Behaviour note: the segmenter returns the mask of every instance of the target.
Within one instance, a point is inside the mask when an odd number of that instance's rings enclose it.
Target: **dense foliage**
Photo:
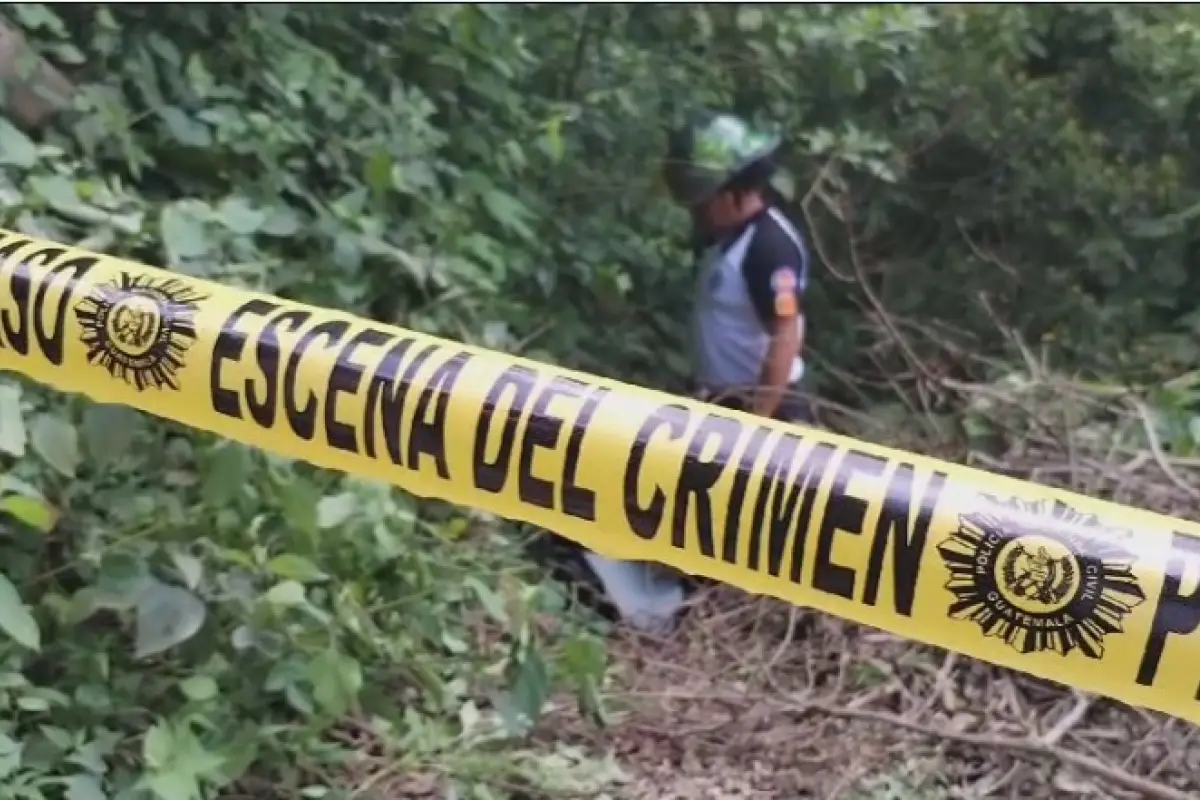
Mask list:
[[[694,105],[727,107],[787,124],[793,204],[805,214],[821,260],[811,301],[817,386],[824,398],[887,419],[939,420],[940,443],[978,439],[984,418],[962,427],[949,386],[1005,377],[1016,342],[1033,343],[1051,363],[1094,380],[1158,385],[1191,367],[1200,276],[1195,270],[1200,84],[1200,13],[1187,6],[753,5],[59,5],[16,3],[0,10],[77,88],[68,110],[37,130],[0,117],[0,224],[25,232],[662,388],[683,386],[691,279],[685,218],[666,202],[656,177],[664,125]],[[465,796],[504,797],[516,790],[593,795],[612,774],[571,751],[535,754],[523,737],[560,680],[599,718],[604,649],[589,631],[541,624],[562,600],[520,566],[513,542],[496,522],[320,472],[7,378],[0,385],[0,631],[0,798],[206,798],[240,785],[249,796],[345,797],[365,759],[391,760],[396,774],[451,777]],[[1156,395],[1171,446],[1196,447],[1188,396],[1169,387]]]

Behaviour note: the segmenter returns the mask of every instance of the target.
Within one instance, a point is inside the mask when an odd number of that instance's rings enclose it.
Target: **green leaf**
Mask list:
[[[184,772],[171,770],[153,774],[147,777],[146,784],[150,791],[160,800],[201,800],[200,789],[195,776]]]
[[[284,238],[294,236],[300,229],[301,223],[297,213],[287,206],[277,206],[268,210],[267,215],[260,229],[261,233],[272,236]]]
[[[142,592],[146,590],[152,581],[145,560],[133,552],[110,549],[102,555],[94,588],[101,590],[115,599],[122,598],[128,608],[135,607]]]
[[[37,152],[36,147],[32,140],[3,117],[0,117],[0,165],[5,165],[26,168],[33,166],[37,160]]]
[[[42,499],[22,495],[10,495],[0,499],[0,512],[10,515],[28,527],[43,533],[48,533],[53,529],[59,518],[58,510]]]
[[[55,38],[59,38],[67,36],[63,22],[47,5],[38,3],[27,3],[14,6],[11,12],[26,30],[36,30],[48,32]]]
[[[327,575],[308,559],[298,555],[290,554],[284,554],[272,559],[268,564],[268,568],[278,577],[304,583],[320,581],[326,579]]]
[[[562,135],[562,124],[565,118],[561,115],[555,115],[547,121],[545,135],[546,148],[553,162],[560,162],[564,154],[565,150]]]
[[[74,426],[61,418],[47,414],[41,414],[36,417],[31,427],[30,441],[33,451],[55,470],[66,477],[74,478],[80,462],[78,436]]]
[[[771,179],[771,186],[775,188],[784,198],[791,199],[796,197],[796,184],[794,176],[790,171],[780,168]]]
[[[53,175],[37,175],[30,178],[29,182],[32,193],[46,202],[51,208],[69,215],[87,206],[80,200],[75,182],[61,175]]]
[[[605,647],[602,641],[592,636],[581,636],[569,640],[564,646],[562,662],[565,670],[569,676],[577,680],[586,679],[601,680],[604,675],[607,661]]]
[[[294,580],[284,580],[268,590],[265,596],[266,600],[274,605],[288,607],[302,605],[308,602],[304,585]]]
[[[36,713],[50,710],[50,703],[43,698],[28,696],[22,696],[17,699],[17,707],[23,710]]]
[[[250,455],[246,448],[235,442],[223,442],[219,448],[214,450],[204,467],[203,484],[203,492],[206,500],[215,506],[225,505],[245,492],[251,467]]]
[[[564,645],[561,662],[562,669],[575,686],[577,699],[581,712],[596,725],[603,727],[608,721],[601,688],[606,668],[606,650],[602,641],[595,637],[585,635],[573,639]]]
[[[36,652],[40,650],[40,630],[33,616],[22,600],[15,586],[4,573],[0,571],[0,629],[12,639],[23,646]]]
[[[170,557],[188,589],[195,590],[199,585],[203,576],[204,566],[201,560],[187,553],[179,551],[173,551]]]
[[[375,151],[366,162],[364,169],[364,181],[376,194],[383,195],[391,188],[391,177],[393,162],[391,155],[385,150],[381,149]]]
[[[73,746],[73,737],[71,732],[59,727],[48,725],[38,726],[41,732],[52,745],[62,751],[70,750]]]
[[[762,9],[751,6],[747,6],[738,10],[737,15],[737,23],[739,28],[746,32],[756,32],[761,29],[764,21],[764,13]]]
[[[203,675],[195,675],[180,682],[180,689],[190,700],[201,702],[209,700],[217,696],[218,692],[218,686],[215,680],[209,676]]]
[[[323,530],[329,529],[343,524],[350,518],[360,505],[356,496],[351,491],[324,497],[319,501],[316,511],[318,527]]]
[[[363,675],[361,666],[357,660],[333,650],[329,650],[316,656],[309,664],[307,672],[313,687],[313,698],[328,714],[335,717],[344,715],[357,707],[358,694],[363,684]]]
[[[159,112],[160,117],[173,137],[180,143],[187,146],[200,148],[212,146],[212,137],[208,125],[191,117],[184,111],[174,106],[164,106]]]
[[[166,766],[170,763],[175,747],[172,732],[169,726],[164,723],[157,723],[150,728],[144,736],[142,749],[143,757],[149,766],[153,768],[161,768]]]
[[[21,404],[21,391],[19,386],[4,383],[0,388],[0,451],[18,458],[25,456],[28,436],[24,422]]]
[[[170,260],[174,263],[188,259],[202,257],[209,253],[210,247],[203,220],[198,217],[191,208],[180,203],[175,203],[164,208],[160,216],[160,237]]]
[[[135,627],[136,631],[135,656],[140,659],[149,657],[163,652],[192,638],[202,627],[207,615],[207,608],[197,597],[187,590],[153,580],[140,594],[137,601]]]
[[[159,722],[149,730],[143,740],[143,758],[150,769],[145,778],[146,785],[162,800],[198,800],[201,796],[199,789],[199,780],[216,778],[226,761],[217,754],[209,751],[186,723],[173,726]]]
[[[85,449],[90,458],[97,464],[105,464],[117,461],[128,453],[141,424],[141,418],[137,411],[123,406],[106,404],[97,404],[89,407],[83,413],[82,426],[82,435]]]
[[[36,488],[27,482],[10,475],[0,475],[0,491],[21,494],[31,497],[40,498],[42,495]]]
[[[20,768],[23,755],[23,745],[5,734],[0,732],[0,780],[4,780],[15,773]]]
[[[253,207],[245,198],[237,196],[230,196],[221,202],[216,211],[221,222],[231,232],[242,235],[251,235],[257,232],[267,220],[267,214]]]
[[[525,649],[518,663],[509,669],[511,681],[509,690],[501,705],[501,713],[506,726],[513,734],[524,735],[538,720],[550,693],[550,677],[547,665],[535,647],[530,647]]]
[[[231,643],[235,650],[242,651],[254,646],[259,640],[254,631],[247,626],[243,625],[234,629],[230,638]]]
[[[70,763],[96,775],[104,774],[108,768],[106,760],[118,742],[124,738],[121,734],[114,733],[110,730],[97,731],[97,735],[89,742],[77,748],[73,754],[66,759]],[[77,708],[101,711],[110,711],[113,707],[112,698],[100,682],[91,682],[81,686],[75,691]]]
[[[506,229],[523,239],[530,240],[534,235],[527,223],[530,213],[528,208],[512,195],[496,189],[486,189],[482,195],[483,204],[492,218]]]
[[[510,620],[502,598],[489,587],[484,584],[477,578],[469,575],[464,582],[465,586],[473,591],[479,598],[486,611],[495,621],[507,626]]]
[[[294,475],[278,485],[278,496],[284,518],[294,531],[304,534],[309,541],[314,541],[317,531],[317,508],[319,501],[314,487],[302,477]]]
[[[79,774],[67,778],[64,783],[65,787],[64,800],[108,800],[108,796],[105,792],[100,782],[96,777],[85,774]]]

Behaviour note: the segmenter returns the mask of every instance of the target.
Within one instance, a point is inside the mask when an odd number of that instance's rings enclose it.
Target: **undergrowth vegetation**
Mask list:
[[[1187,466],[1200,455],[1195,368],[1197,209],[1200,12],[1186,6],[755,5],[189,5],[0,3],[1,20],[69,81],[63,111],[35,126],[14,113],[16,86],[36,71],[28,57],[9,71],[0,115],[0,223],[3,227],[666,390],[685,386],[691,273],[684,217],[655,181],[666,122],[698,105],[727,107],[788,126],[791,199],[807,220],[820,260],[811,301],[815,387],[829,425],[877,440],[1174,510],[1199,493]],[[566,611],[566,598],[521,558],[519,538],[504,522],[314,469],[5,376],[0,399],[0,800],[198,800],[211,797],[622,797],[622,766],[578,747],[529,736],[547,710],[571,702],[595,725],[605,723],[609,659],[600,623]],[[1113,453],[1135,460],[1140,490],[1111,478]]]

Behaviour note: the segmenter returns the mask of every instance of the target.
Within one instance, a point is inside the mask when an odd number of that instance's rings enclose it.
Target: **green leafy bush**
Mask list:
[[[514,545],[485,520],[444,510],[435,521],[411,500],[383,486],[321,474],[257,454],[239,445],[183,436],[125,409],[91,404],[40,412],[11,384],[3,384],[4,452],[17,459],[0,484],[0,528],[5,567],[0,589],[0,703],[4,711],[0,791],[10,797],[119,797],[200,798],[243,781],[268,781],[281,796],[332,797],[358,762],[374,759],[354,745],[355,731],[371,737],[396,773],[444,775],[466,786],[515,780],[530,771],[520,743],[559,685],[572,689],[597,714],[606,656],[598,638],[584,630],[545,626],[542,616],[561,612],[562,597],[521,568]],[[517,750],[506,757],[491,750],[507,740]]]

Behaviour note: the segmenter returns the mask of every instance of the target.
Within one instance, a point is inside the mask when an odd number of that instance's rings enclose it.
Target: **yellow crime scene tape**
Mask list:
[[[609,557],[653,561],[1005,666],[1200,723],[1200,525],[802,427],[793,426],[261,294],[239,290],[0,230],[0,366],[60,390],[131,407],[281,454],[544,527]]]

